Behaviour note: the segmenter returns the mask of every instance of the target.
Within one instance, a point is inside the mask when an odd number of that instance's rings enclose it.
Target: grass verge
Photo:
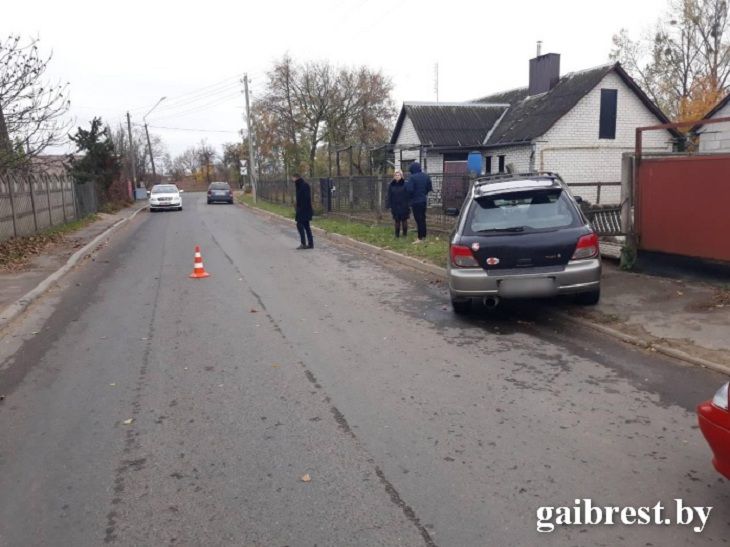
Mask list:
[[[20,269],[33,257],[41,253],[52,244],[63,241],[64,236],[80,229],[97,220],[98,215],[92,214],[81,219],[50,228],[40,233],[28,236],[13,238],[0,242],[0,270],[10,271]]]
[[[385,249],[389,249],[402,254],[424,260],[439,266],[444,266],[448,253],[448,239],[438,236],[430,236],[423,242],[419,244],[413,244],[416,235],[410,230],[408,237],[395,238],[393,229],[390,225],[370,224],[331,217],[315,216],[311,224],[328,232],[335,233]],[[267,211],[275,213],[290,219],[294,219],[294,211],[292,207],[268,202],[260,200],[254,205],[252,197],[248,194],[239,197],[239,202]],[[415,223],[411,220],[410,224],[411,230],[415,229]]]

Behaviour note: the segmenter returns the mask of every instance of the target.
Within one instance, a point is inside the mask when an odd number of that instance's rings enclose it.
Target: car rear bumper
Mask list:
[[[718,423],[724,416],[725,411],[714,407],[709,401],[699,405],[697,409],[699,426],[713,453],[713,458],[712,462],[716,470],[730,480],[730,431]]]
[[[458,298],[472,298],[490,296],[535,298],[548,297],[565,294],[575,294],[594,291],[600,289],[601,265],[599,258],[569,262],[563,271],[545,273],[526,270],[524,274],[499,275],[498,271],[488,274],[484,269],[456,268],[449,264],[447,272],[451,296]],[[507,279],[509,283],[502,283]]]
[[[207,198],[208,203],[220,202],[221,203],[232,203],[233,201],[233,197],[217,196],[212,196]]]

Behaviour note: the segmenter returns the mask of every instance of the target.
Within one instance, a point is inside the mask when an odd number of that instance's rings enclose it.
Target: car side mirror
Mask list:
[[[151,193],[148,189],[146,192],[147,196],[150,196],[151,194]]]
[[[574,198],[576,202],[580,204],[584,203],[584,199],[580,196],[575,196]]]
[[[185,190],[181,189],[180,188],[179,193],[184,193],[184,191]]]
[[[450,216],[455,217],[459,215],[460,210],[457,208],[447,208],[443,211],[446,216]]]

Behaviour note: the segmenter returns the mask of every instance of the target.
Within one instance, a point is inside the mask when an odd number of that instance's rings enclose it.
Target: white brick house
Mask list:
[[[559,54],[546,54],[531,60],[529,86],[487,96],[469,103],[454,103],[447,106],[434,103],[404,103],[391,140],[397,165],[402,157],[404,164],[419,158],[429,172],[443,172],[447,161],[465,161],[468,151],[481,151],[483,158],[483,173],[505,172],[556,171],[569,183],[615,183],[621,180],[621,154],[634,149],[635,128],[665,123],[670,121],[617,63],[559,76]],[[460,134],[455,127],[445,128],[447,109],[454,118],[463,118],[467,110],[472,112],[481,104],[490,116],[483,115],[486,122],[481,128],[481,142],[456,142],[470,140],[466,134]],[[674,131],[656,131],[645,134],[644,151],[671,151],[679,134]],[[619,187],[611,187],[612,193],[602,193],[601,202],[618,202]],[[576,191],[590,201],[596,201],[596,186]],[[477,136],[476,127],[468,126],[468,136]],[[467,118],[475,123],[474,116]]]
[[[699,138],[699,149],[700,153],[730,153],[730,122],[722,122],[717,124],[705,125],[694,129]],[[714,119],[730,117],[730,94],[722,100],[706,115],[704,119]]]

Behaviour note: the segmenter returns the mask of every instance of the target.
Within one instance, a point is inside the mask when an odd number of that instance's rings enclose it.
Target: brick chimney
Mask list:
[[[560,77],[560,54],[549,53],[544,55],[539,55],[529,61],[529,96],[544,93],[551,90],[557,83]]]

